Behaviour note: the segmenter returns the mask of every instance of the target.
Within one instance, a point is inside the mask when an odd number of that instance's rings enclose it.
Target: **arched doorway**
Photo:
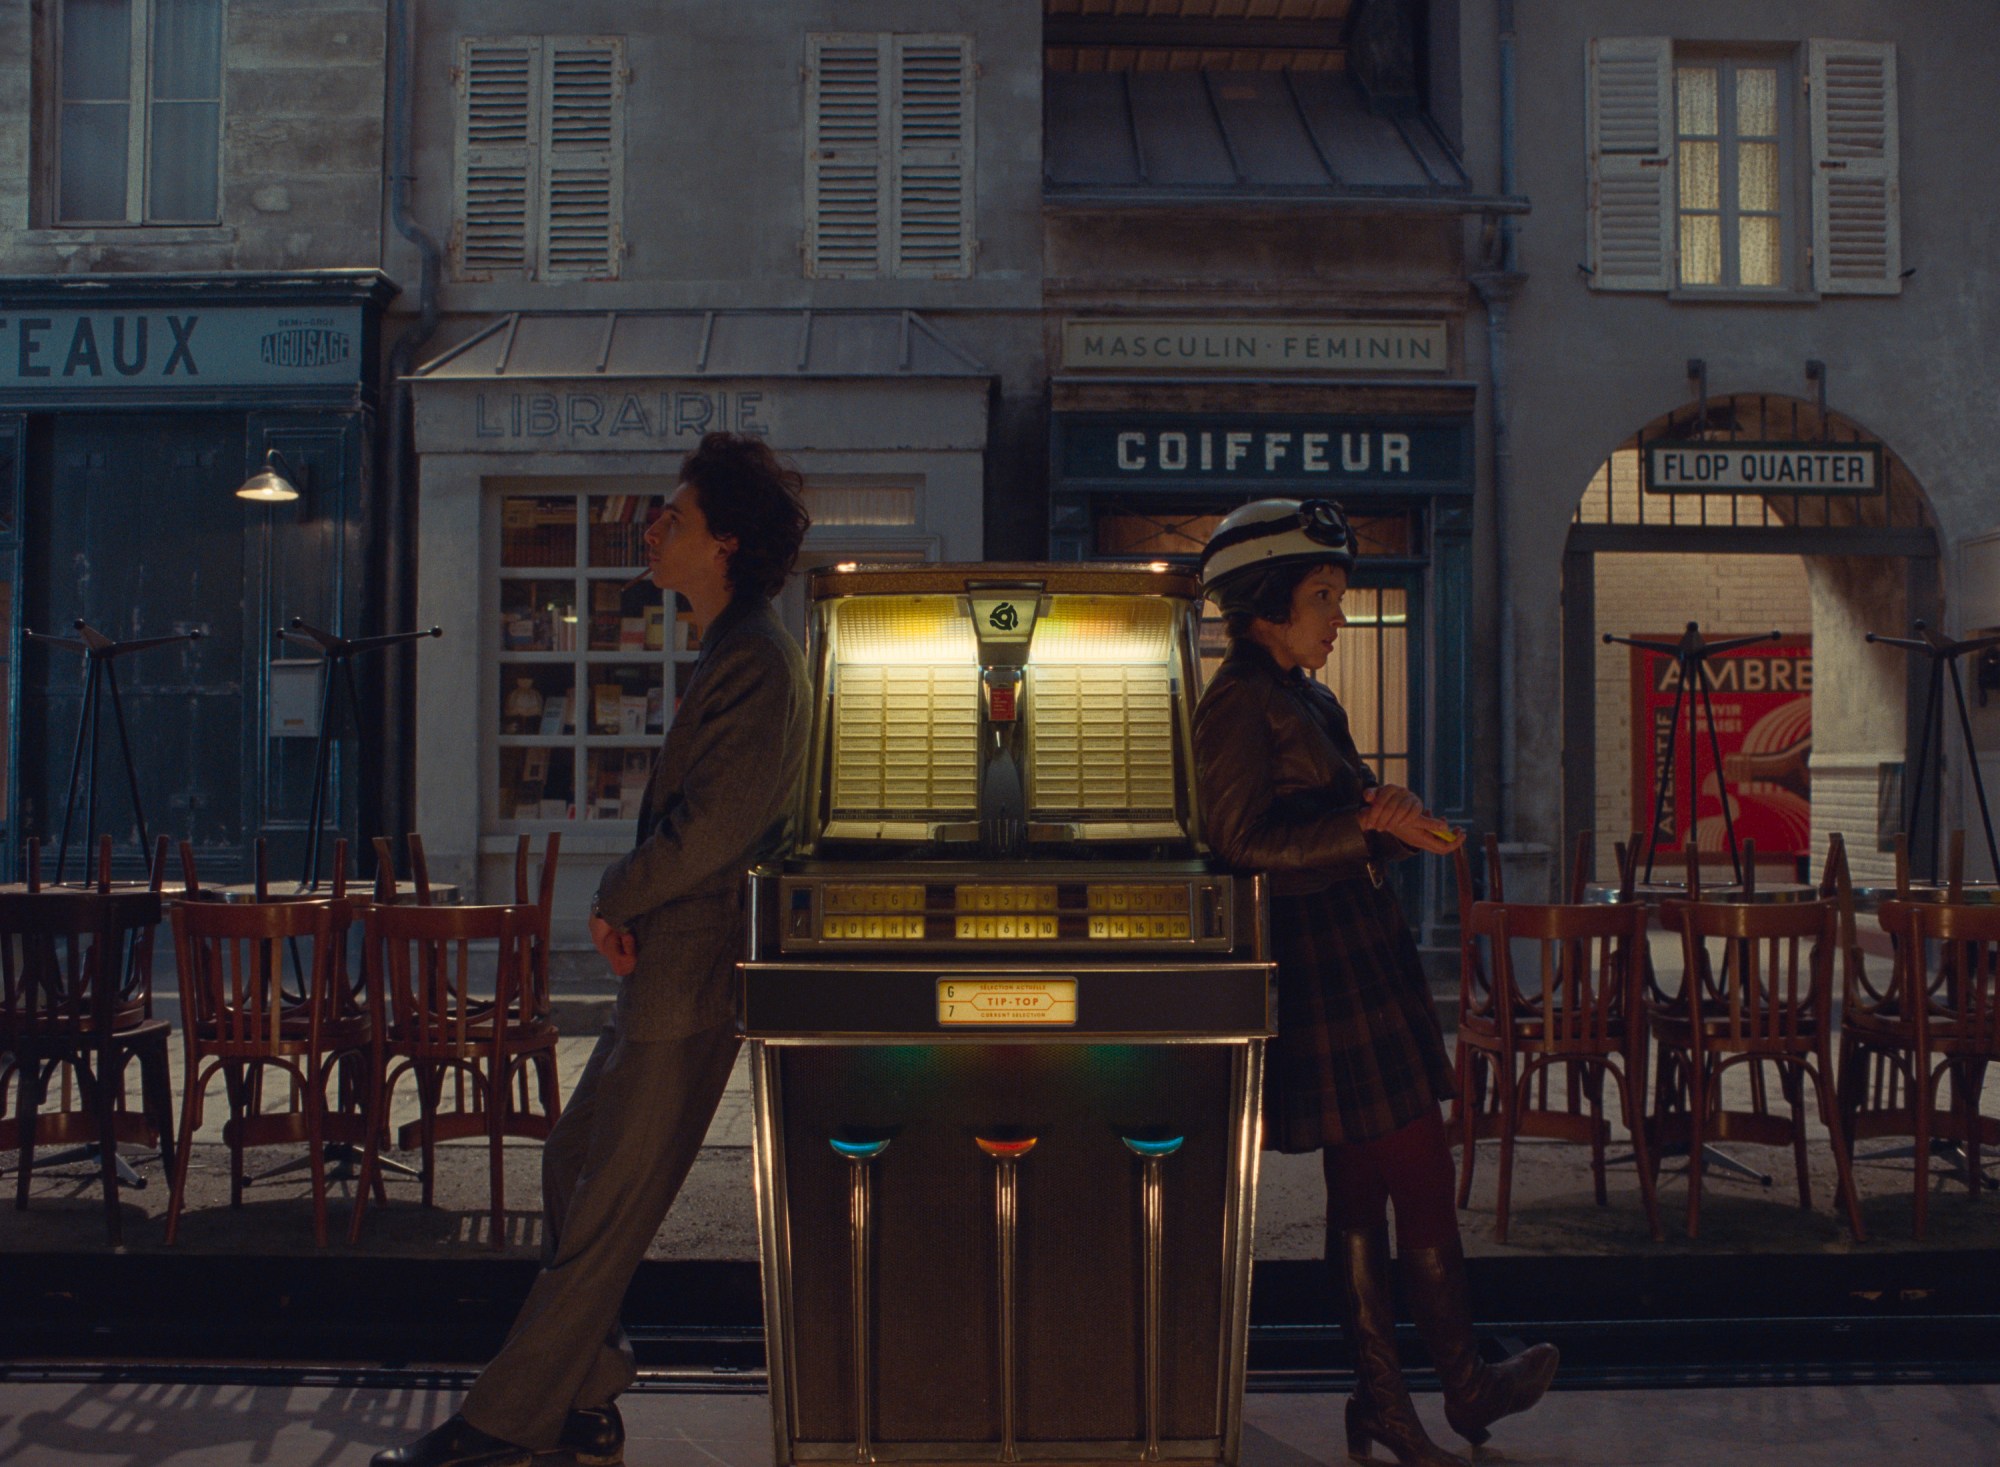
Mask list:
[[[1740,394],[1683,406],[1648,424],[1612,452],[1584,489],[1569,531],[1563,564],[1564,832],[1597,831],[1600,875],[1607,873],[1612,841],[1654,825],[1653,782],[1662,754],[1674,680],[1672,660],[1601,642],[1603,633],[1672,640],[1693,620],[1709,639],[1777,630],[1785,636],[1724,673],[1715,704],[1732,809],[1758,837],[1760,867],[1819,861],[1831,830],[1844,832],[1857,881],[1886,880],[1892,861],[1884,837],[1901,825],[1903,755],[1916,744],[1923,688],[1901,652],[1866,644],[1866,632],[1905,634],[1912,618],[1938,619],[1938,536],[1921,488],[1889,447],[1857,423],[1799,399],[1771,394]],[[1707,860],[1727,861],[1716,768],[1705,732],[1693,800],[1676,772],[1658,835],[1676,863],[1690,833]],[[1933,800],[1913,832],[1921,846],[1936,815]],[[1678,767],[1686,769],[1684,713]]]

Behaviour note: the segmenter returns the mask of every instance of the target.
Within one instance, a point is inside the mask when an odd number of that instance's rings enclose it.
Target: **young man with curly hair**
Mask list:
[[[636,1375],[632,1352],[619,1321],[620,1301],[699,1151],[736,1056],[734,969],[744,945],[744,873],[789,843],[806,752],[810,696],[802,655],[770,605],[793,568],[808,522],[797,475],[760,438],[713,432],[685,460],[673,499],[644,535],[652,582],[688,600],[702,645],[646,791],[634,848],[605,872],[592,904],[591,939],[622,983],[615,1009],[543,1150],[544,1263],[505,1345],[474,1385],[459,1413],[413,1444],[376,1454],[375,1467],[527,1467],[535,1454],[562,1451],[582,1467],[611,1467],[623,1460],[623,1428],[614,1400]]]

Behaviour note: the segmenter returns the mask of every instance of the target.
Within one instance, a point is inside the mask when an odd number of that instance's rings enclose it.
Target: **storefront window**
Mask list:
[[[665,494],[587,491],[501,495],[490,642],[492,675],[489,713],[498,749],[488,817],[495,822],[594,820],[627,821],[637,816],[656,750],[669,721],[681,671],[699,654],[691,617],[642,577],[645,526],[664,508]]]

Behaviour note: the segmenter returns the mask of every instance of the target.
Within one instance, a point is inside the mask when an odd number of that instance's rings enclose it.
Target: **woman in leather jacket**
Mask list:
[[[1473,1338],[1441,1105],[1454,1084],[1426,977],[1384,868],[1414,851],[1449,852],[1459,838],[1406,789],[1382,784],[1359,756],[1338,698],[1307,675],[1325,665],[1344,620],[1340,605],[1354,557],[1345,517],[1327,500],[1270,499],[1246,505],[1223,520],[1203,553],[1204,591],[1224,610],[1231,649],[1194,715],[1197,775],[1206,840],[1235,869],[1267,872],[1278,979],[1278,1028],[1266,1066],[1265,1145],[1289,1152],[1321,1150],[1328,1191],[1327,1253],[1343,1305],[1357,1383],[1345,1409],[1349,1455],[1361,1461],[1378,1441],[1402,1463],[1441,1467],[1464,1461],[1431,1442],[1416,1415],[1396,1357],[1389,1283],[1388,1203],[1395,1203],[1399,1258],[1413,1312],[1444,1386],[1447,1420],[1469,1442],[1483,1442],[1493,1421],[1535,1404],[1556,1373],[1556,1350],[1540,1344],[1496,1366],[1483,1362]]]

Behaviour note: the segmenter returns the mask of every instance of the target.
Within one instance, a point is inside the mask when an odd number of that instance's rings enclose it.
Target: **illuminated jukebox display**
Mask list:
[[[1240,1428],[1263,1046],[1272,1011],[1260,881],[1223,874],[1204,859],[1192,781],[1191,718],[1196,676],[1197,587],[1191,574],[1162,565],[837,567],[812,579],[813,745],[799,854],[752,877],[752,959],[743,966],[744,1029],[752,1042],[758,1189],[771,1387],[778,1461],[1235,1461]]]

